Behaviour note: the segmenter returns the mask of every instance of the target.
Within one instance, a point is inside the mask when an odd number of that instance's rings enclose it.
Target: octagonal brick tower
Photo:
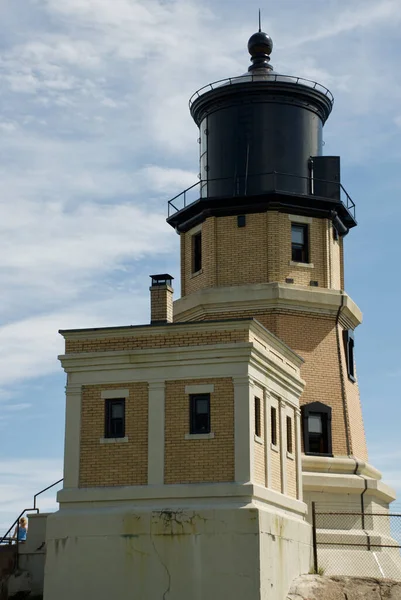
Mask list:
[[[323,127],[333,107],[333,97],[330,91],[316,82],[276,73],[269,62],[273,44],[268,34],[259,31],[249,39],[248,47],[252,63],[246,74],[209,85],[195,93],[190,100],[191,115],[199,128],[200,162],[199,184],[170,201],[168,222],[181,236],[181,298],[174,303],[174,321],[185,321],[253,317],[305,359],[301,373],[307,385],[302,397],[303,449],[303,485],[305,501],[346,502],[356,506],[387,506],[394,498],[393,491],[380,481],[380,473],[367,463],[367,452],[354,358],[354,330],[362,322],[361,312],[344,290],[343,240],[356,223],[354,203],[341,184],[339,156],[323,156]]]

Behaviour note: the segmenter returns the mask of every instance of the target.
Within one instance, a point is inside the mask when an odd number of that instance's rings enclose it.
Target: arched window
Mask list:
[[[302,406],[303,430],[304,448],[305,454],[332,456],[332,442],[331,421],[332,411],[331,407],[319,402],[315,402]]]

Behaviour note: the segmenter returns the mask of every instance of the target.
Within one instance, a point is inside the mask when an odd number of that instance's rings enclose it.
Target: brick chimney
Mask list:
[[[169,323],[173,322],[173,294],[172,281],[174,278],[168,274],[159,274],[155,275],[151,275],[150,299],[151,305],[151,324],[162,323]]]

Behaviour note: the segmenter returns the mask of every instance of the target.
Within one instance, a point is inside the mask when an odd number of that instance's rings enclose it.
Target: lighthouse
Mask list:
[[[173,276],[167,273],[151,275],[149,324],[59,331],[65,340],[65,353],[58,358],[67,374],[65,451],[63,489],[58,493],[59,511],[47,519],[45,600],[130,598],[215,599],[284,600],[293,580],[313,568],[311,505],[338,507],[364,515],[360,523],[349,526],[341,519],[321,524],[314,534],[327,547],[321,551],[329,574],[361,575],[361,552],[356,548],[338,549],[339,542],[368,540],[363,556],[365,575],[391,561],[400,574],[399,556],[371,552],[370,539],[389,539],[390,531],[380,529],[377,511],[387,511],[395,495],[368,460],[354,352],[357,345],[355,331],[363,319],[360,310],[344,289],[344,241],[356,225],[355,204],[342,183],[339,156],[323,156],[323,129],[333,108],[333,94],[320,83],[275,72],[271,64],[273,41],[260,30],[247,42],[251,63],[246,73],[209,84],[193,94],[188,107],[197,128],[200,153],[198,182],[168,202],[168,223],[180,235],[181,297],[173,301]]]

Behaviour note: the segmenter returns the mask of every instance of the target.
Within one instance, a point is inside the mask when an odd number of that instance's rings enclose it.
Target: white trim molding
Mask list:
[[[211,433],[199,434],[185,434],[185,440],[207,440],[214,439],[215,435],[212,431]]]
[[[122,437],[118,438],[100,438],[100,440],[99,440],[101,444],[116,444],[127,443],[129,442],[129,438],[127,437]]]
[[[294,267],[298,267],[312,269],[314,268],[314,264],[312,263],[307,263],[292,261],[293,260],[289,261],[289,265]]]
[[[78,488],[79,484],[80,452],[81,420],[82,386],[69,384],[66,388],[65,429],[64,456],[64,472],[63,476],[64,480],[63,484],[64,488]]]
[[[129,396],[129,390],[124,388],[120,389],[116,389],[106,390],[101,391],[101,399],[111,399],[124,398],[128,398]]]
[[[298,215],[289,214],[288,217],[291,222],[299,223],[304,224],[312,224],[313,220],[313,218],[311,217],[309,217]]]
[[[162,485],[164,481],[165,439],[165,380],[154,381],[149,382],[148,395],[148,485]]]
[[[212,384],[198,384],[196,385],[189,385],[185,386],[185,394],[194,394],[213,393],[214,391],[214,385]]]

